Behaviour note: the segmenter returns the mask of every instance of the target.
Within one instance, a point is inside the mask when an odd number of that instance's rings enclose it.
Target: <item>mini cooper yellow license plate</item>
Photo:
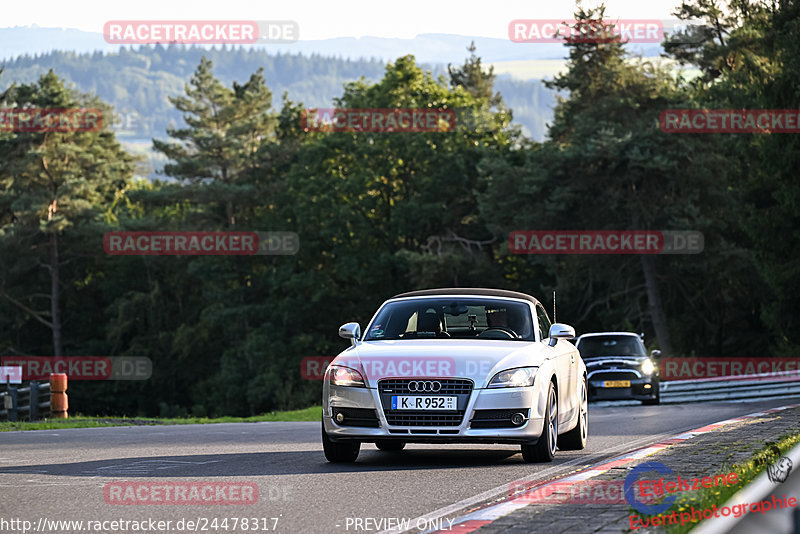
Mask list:
[[[609,381],[604,381],[602,387],[609,388],[615,388],[630,387],[631,385],[630,380],[613,380]]]

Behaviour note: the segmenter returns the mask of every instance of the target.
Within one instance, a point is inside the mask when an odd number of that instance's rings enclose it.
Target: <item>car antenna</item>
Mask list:
[[[556,317],[556,291],[554,288],[553,295],[553,322],[555,323],[557,322]]]

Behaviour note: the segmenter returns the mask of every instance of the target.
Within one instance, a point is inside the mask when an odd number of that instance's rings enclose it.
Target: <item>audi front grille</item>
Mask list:
[[[383,410],[388,424],[392,426],[423,427],[448,426],[459,426],[463,420],[468,402],[474,385],[470,379],[426,379],[386,379],[378,381],[378,389]],[[437,396],[448,395],[457,397],[457,410],[449,411],[425,411],[391,410],[391,399],[392,395],[426,395]]]
[[[468,379],[385,379],[379,381],[378,386],[379,393],[408,394],[464,395],[471,394],[473,387],[473,382]],[[409,386],[412,382],[417,384],[421,382],[426,383],[431,383],[435,382],[440,384],[440,388],[436,391],[429,391],[424,389],[421,391],[417,388],[410,390]]]

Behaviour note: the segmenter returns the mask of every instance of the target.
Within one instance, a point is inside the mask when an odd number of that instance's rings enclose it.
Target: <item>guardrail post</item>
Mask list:
[[[29,421],[33,422],[38,420],[38,402],[39,385],[37,381],[31,381],[30,384],[29,401],[30,405],[29,414]]]
[[[41,408],[43,413],[41,414],[45,417],[50,418],[51,416],[51,406],[49,397],[50,387],[49,381],[40,385],[42,395],[44,396],[44,400],[40,403],[39,408]]]

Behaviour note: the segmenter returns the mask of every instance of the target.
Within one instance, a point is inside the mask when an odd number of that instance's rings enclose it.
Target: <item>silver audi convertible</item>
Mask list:
[[[504,290],[455,288],[417,291],[400,294],[383,303],[362,333],[359,323],[348,323],[339,328],[339,336],[351,340],[351,345],[333,360],[325,373],[323,391],[322,441],[326,458],[332,462],[355,462],[362,442],[373,442],[380,450],[398,452],[408,443],[487,443],[520,444],[524,461],[552,461],[557,448],[575,450],[585,448],[588,432],[587,371],[578,351],[567,339],[576,336],[571,325],[551,324],[544,307],[531,295]]]

